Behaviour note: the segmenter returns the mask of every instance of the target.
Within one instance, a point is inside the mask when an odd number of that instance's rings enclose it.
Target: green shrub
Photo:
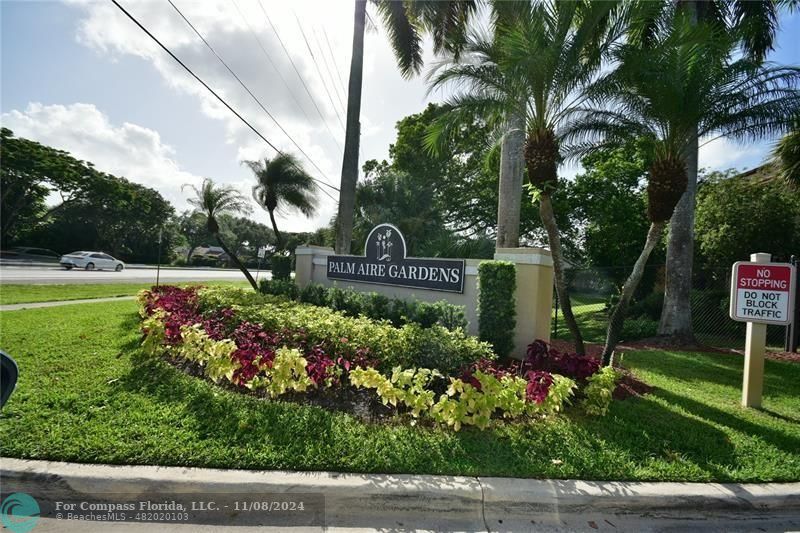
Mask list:
[[[327,288],[320,284],[311,282],[299,292],[299,299],[301,302],[319,306],[326,306]]]
[[[513,263],[502,261],[484,261],[478,265],[479,294],[478,299],[479,332],[480,339],[489,343],[493,346],[495,353],[502,357],[508,356],[513,348],[514,331],[516,324],[515,298],[516,280],[516,270]]]
[[[283,296],[291,300],[297,300],[299,296],[299,288],[291,279],[262,279],[259,284],[260,293],[278,296]]]
[[[335,286],[328,289],[327,298],[327,306],[334,310],[340,311],[345,314],[352,317],[357,317],[361,315],[365,305],[364,299],[361,294],[355,291],[342,289]]]
[[[630,317],[645,317],[651,320],[656,321],[660,320],[664,299],[664,292],[653,292],[640,299],[629,306],[627,315]]]
[[[381,320],[388,319],[390,300],[387,296],[376,292],[372,292],[363,295],[364,297],[364,307],[363,311],[365,315],[371,318]],[[402,324],[392,323],[397,326]]]
[[[657,336],[659,322],[648,318],[629,318],[624,321],[621,336],[622,340],[634,340]]]
[[[277,254],[271,257],[271,262],[272,278],[278,280],[287,280],[291,278],[292,262],[292,256],[279,255]]]
[[[237,306],[237,319],[261,324],[265,329],[273,331],[305,331],[308,344],[326,343],[342,350],[344,346],[369,348],[371,355],[379,361],[381,369],[388,370],[395,366],[437,369],[446,374],[454,374],[464,366],[482,358],[494,358],[490,345],[466,334],[460,330],[451,331],[438,325],[423,329],[419,324],[409,324],[396,328],[386,321],[375,321],[365,317],[350,317],[327,308],[297,303],[258,294],[234,287],[202,288],[198,293],[201,312],[212,312],[224,307],[233,307],[238,302],[243,302]]]

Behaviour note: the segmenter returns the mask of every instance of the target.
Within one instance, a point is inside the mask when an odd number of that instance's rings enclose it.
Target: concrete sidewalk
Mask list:
[[[106,297],[86,299],[65,300],[44,302],[24,303],[0,305],[0,312],[5,311],[10,311],[26,309],[53,307],[76,304],[96,303],[134,300],[137,296],[121,296],[117,297]]]
[[[731,484],[604,482],[449,476],[344,474],[325,472],[248,471],[170,467],[90,465],[2,458],[0,462],[0,478],[4,495],[16,491],[37,495],[49,493],[53,497],[91,501],[95,495],[125,494],[143,497],[149,494],[168,494],[202,498],[231,494],[299,496],[320,494],[324,502],[324,525],[328,528],[359,528],[486,531],[599,531],[642,531],[674,528],[687,529],[787,531],[800,528],[800,483],[774,484]],[[243,521],[236,526],[271,525],[268,517],[261,516],[258,525]],[[231,514],[226,520],[242,519],[241,514]],[[193,524],[205,525],[204,518],[195,518]],[[181,531],[178,526],[159,530]],[[51,520],[50,524],[55,528],[59,521]]]

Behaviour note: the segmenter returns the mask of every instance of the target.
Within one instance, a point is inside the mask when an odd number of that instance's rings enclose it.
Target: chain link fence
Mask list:
[[[733,321],[729,316],[729,305],[731,274],[731,266],[695,265],[691,301],[692,325],[697,343],[711,347],[743,349],[745,340],[746,323]],[[585,342],[604,343],[611,306],[616,303],[620,288],[632,267],[569,268],[566,274],[572,308]],[[633,342],[657,336],[659,323],[664,297],[664,265],[649,265],[628,312],[622,335],[622,342]],[[551,326],[551,338],[569,340],[571,336],[566,326],[558,299],[554,296],[554,305]],[[767,340],[768,350],[783,351],[787,328],[783,326],[767,326]]]

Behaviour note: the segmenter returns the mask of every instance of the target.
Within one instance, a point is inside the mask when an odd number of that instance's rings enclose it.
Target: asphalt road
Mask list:
[[[107,271],[88,271],[75,269],[68,271],[60,267],[51,267],[29,266],[22,267],[12,266],[0,266],[0,283],[7,284],[76,284],[99,283],[140,283],[156,282],[156,268],[128,268],[121,272]],[[160,269],[160,282],[228,280],[246,280],[239,270],[215,269]],[[265,277],[265,271],[261,271],[261,277]]]

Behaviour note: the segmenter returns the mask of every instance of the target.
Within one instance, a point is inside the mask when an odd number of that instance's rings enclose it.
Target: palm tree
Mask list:
[[[435,123],[428,136],[428,143],[432,150],[448,139],[452,131],[470,117],[480,116],[501,136],[517,121],[525,136],[524,157],[528,178],[538,192],[540,216],[547,233],[554,264],[556,290],[563,307],[563,313],[579,354],[585,353],[582,337],[572,312],[564,275],[564,263],[559,232],[552,207],[552,195],[558,185],[557,169],[562,161],[561,138],[565,118],[583,100],[582,90],[597,74],[603,57],[624,27],[617,2],[540,2],[529,5],[525,14],[500,23],[493,40],[474,33],[468,38],[462,55],[463,59],[446,62],[430,74],[431,90],[450,84],[460,87],[460,92],[446,103],[447,112]]]
[[[774,164],[778,167],[782,178],[796,187],[800,187],[800,129],[794,129],[784,136],[776,145],[772,152]]]
[[[243,162],[252,170],[258,183],[252,189],[253,199],[263,208],[268,211],[272,226],[275,233],[278,251],[283,249],[285,242],[278,229],[274,215],[276,211],[280,212],[285,209],[299,211],[307,217],[313,216],[317,207],[317,199],[314,193],[315,189],[314,179],[301,167],[296,157],[290,154],[279,154],[271,160]]]
[[[686,156],[697,144],[698,137],[727,136],[736,140],[744,140],[782,131],[789,126],[787,118],[796,115],[800,100],[796,87],[800,81],[800,68],[765,66],[750,58],[731,59],[736,44],[733,38],[712,25],[695,23],[687,17],[677,16],[667,31],[653,37],[652,45],[645,48],[630,44],[619,46],[614,55],[618,68],[595,82],[587,92],[593,105],[579,110],[566,138],[573,143],[571,155],[581,155],[598,147],[592,141],[599,138],[601,147],[634,136],[652,140],[652,160],[648,174],[648,217],[651,223],[645,245],[622,289],[619,301],[611,312],[603,354],[604,363],[609,364],[621,333],[625,315],[632,296],[641,279],[647,259],[659,240],[687,186],[688,172]]]
[[[630,41],[647,47],[654,41],[659,27],[669,27],[671,19],[677,16],[687,18],[690,24],[704,24],[735,39],[745,55],[755,61],[763,61],[767,53],[772,49],[778,26],[778,9],[780,4],[787,4],[791,9],[793,2],[776,0],[672,0],[665,2],[652,2],[648,0],[638,0],[637,5],[637,16],[632,19]],[[671,336],[677,343],[691,343],[693,339],[690,298],[692,283],[692,270],[694,255],[694,217],[698,170],[698,143],[687,149],[685,156],[688,174],[687,189],[677,206],[671,219],[667,247],[665,294],[658,334]]]
[[[476,9],[476,0],[443,0],[435,2],[383,0],[372,0],[377,7],[385,26],[402,74],[407,77],[420,72],[422,65],[422,40],[424,32],[429,32],[433,37],[435,53],[447,51],[457,53],[466,33],[467,22]],[[355,0],[354,28],[349,83],[345,140],[338,209],[336,217],[336,233],[335,250],[341,254],[350,253],[352,243],[360,135],[360,114],[363,71],[364,33],[366,22],[366,0]]]
[[[242,272],[250,283],[254,290],[258,290],[257,284],[249,272],[236,255],[225,243],[221,237],[219,224],[217,218],[224,214],[249,213],[251,209],[246,199],[238,190],[231,186],[216,185],[210,178],[205,178],[199,188],[190,184],[183,185],[182,189],[188,187],[194,192],[194,196],[187,199],[188,203],[194,207],[197,212],[202,213],[206,216],[206,222],[209,233],[214,235],[220,246]]]

